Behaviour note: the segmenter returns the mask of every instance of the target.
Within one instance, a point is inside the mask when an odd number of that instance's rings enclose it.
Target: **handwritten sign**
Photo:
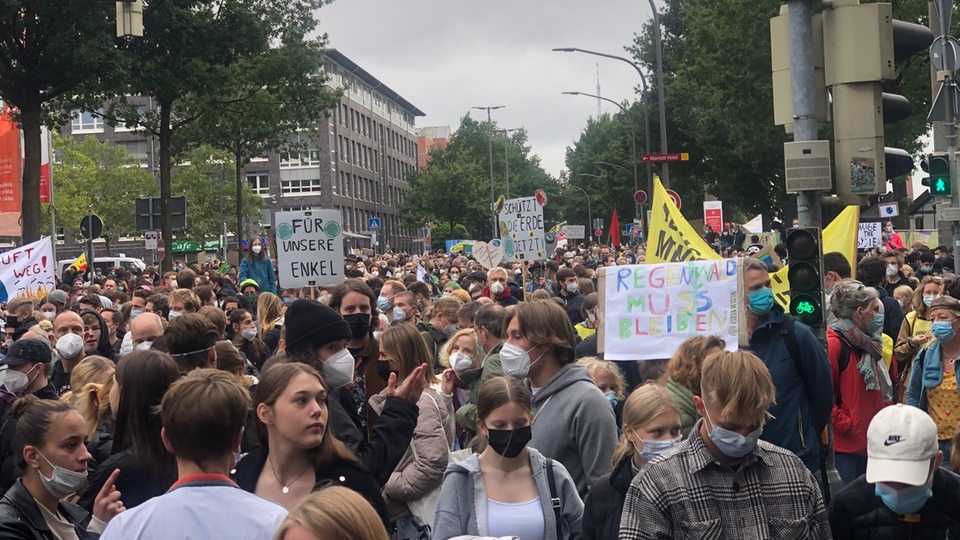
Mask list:
[[[602,268],[603,306],[603,343],[605,359],[624,361],[670,358],[683,341],[693,336],[712,334],[725,339],[727,350],[737,350],[740,315],[737,289],[738,261],[731,259],[715,260],[609,267]]]
[[[546,258],[546,249],[543,207],[535,196],[506,200],[498,214],[500,233],[506,260],[511,261],[534,260]]]
[[[277,246],[279,283],[286,288],[335,285],[344,280],[344,243],[341,212],[334,210],[313,210],[281,212],[276,215]]]
[[[47,237],[38,241],[0,254],[0,303],[16,297],[24,296],[32,300],[40,300],[56,288],[55,271],[55,264],[51,239]]]
[[[882,224],[879,222],[870,222],[866,223],[859,223],[858,228],[857,245],[858,249],[864,249],[879,248],[882,244]]]
[[[478,241],[473,244],[472,255],[482,267],[488,270],[498,265],[504,259],[505,253],[502,243],[500,239],[493,239],[490,243]]]

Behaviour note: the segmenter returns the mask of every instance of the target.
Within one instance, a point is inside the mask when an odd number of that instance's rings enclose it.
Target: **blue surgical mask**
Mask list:
[[[927,265],[923,265],[922,267],[921,265],[921,271],[928,273],[931,272],[933,268],[932,265],[928,266]]]
[[[659,440],[649,440],[641,439],[642,445],[642,449],[634,442],[634,447],[641,455],[641,459],[646,463],[654,459],[665,452],[671,449],[680,443],[682,439],[679,437],[675,439]],[[635,430],[633,435],[637,436]]]
[[[874,334],[878,332],[882,329],[884,322],[884,313],[874,313],[872,321],[868,324],[867,329],[867,334]]]
[[[763,287],[749,293],[748,297],[749,303],[749,309],[755,314],[761,316],[765,315],[770,312],[775,302],[771,287]]]
[[[948,321],[934,321],[931,326],[931,332],[937,340],[941,342],[948,341],[954,337],[956,332],[953,327],[953,323]]]
[[[923,295],[923,304],[928,307],[932,304],[936,297],[936,295]]]
[[[610,403],[615,410],[619,402],[619,399],[616,395],[612,390],[609,390],[605,392],[604,391],[604,395]]]
[[[380,295],[377,299],[377,304],[378,308],[381,312],[385,312],[389,310],[391,306],[390,307],[390,302],[389,298]]]
[[[932,489],[931,485],[911,486],[896,489],[878,482],[875,486],[875,494],[880,497],[885,506],[899,515],[918,513],[932,496]]]
[[[736,432],[719,427],[713,422],[705,408],[703,409],[713,428],[708,436],[721,453],[732,458],[742,458],[751,452],[755,448],[763,430],[763,425],[746,436]]]

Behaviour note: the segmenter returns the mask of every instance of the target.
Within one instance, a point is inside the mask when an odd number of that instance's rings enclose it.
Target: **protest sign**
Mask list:
[[[543,215],[543,207],[540,200],[535,196],[506,200],[498,211],[498,218],[500,233],[506,260],[511,261],[537,260],[546,258],[545,229]]]
[[[879,222],[858,223],[857,245],[858,249],[869,249],[882,247],[882,224]]]
[[[720,259],[720,255],[715,252],[688,223],[666,192],[659,178],[654,176],[654,194],[649,220],[650,228],[645,258],[646,262],[651,263]]]
[[[670,358],[682,342],[692,336],[710,334],[718,335],[726,341],[727,350],[737,350],[740,319],[738,288],[738,261],[733,259],[607,267],[601,269],[600,284],[603,325],[598,346],[602,347],[605,360],[624,361]]]
[[[469,255],[472,251],[472,247],[475,241],[471,239],[457,239],[455,240],[446,240],[445,243],[446,253],[454,253],[461,252]]]
[[[35,242],[0,254],[0,303],[16,297],[24,296],[32,300],[38,300],[43,298],[56,287],[55,268],[51,238],[47,237]]]
[[[344,243],[341,211],[323,210],[279,212],[276,217],[278,268],[278,275],[281,286],[287,288],[336,285],[344,280]]]
[[[472,255],[483,268],[488,270],[498,265],[504,259],[505,253],[502,243],[500,239],[493,239],[490,243],[479,241],[475,242],[473,246]]]

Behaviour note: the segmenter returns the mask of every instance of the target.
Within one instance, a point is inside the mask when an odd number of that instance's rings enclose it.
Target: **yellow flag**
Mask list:
[[[74,270],[81,271],[85,271],[87,266],[86,254],[82,253],[70,266],[69,268]]]
[[[650,226],[645,260],[647,264],[655,263],[721,259],[720,255],[715,252],[687,222],[668,195],[658,176],[654,174],[654,191],[651,209]]]
[[[840,252],[848,261],[855,277],[857,259],[856,255],[859,218],[859,206],[852,205],[847,207],[822,231],[823,253]],[[771,287],[776,300],[784,309],[788,308],[790,299],[789,292],[789,283],[787,277],[788,265],[771,274]]]

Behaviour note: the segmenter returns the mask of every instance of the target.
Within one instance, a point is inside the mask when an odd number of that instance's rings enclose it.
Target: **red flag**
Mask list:
[[[9,236],[18,236],[22,233],[19,222],[21,210],[21,167],[20,134],[19,127],[11,118],[9,106],[4,106],[0,119],[0,235]]]
[[[614,208],[611,222],[609,230],[610,232],[610,240],[612,246],[619,249],[621,247],[620,236],[620,232],[618,220],[617,212],[616,208]]]

